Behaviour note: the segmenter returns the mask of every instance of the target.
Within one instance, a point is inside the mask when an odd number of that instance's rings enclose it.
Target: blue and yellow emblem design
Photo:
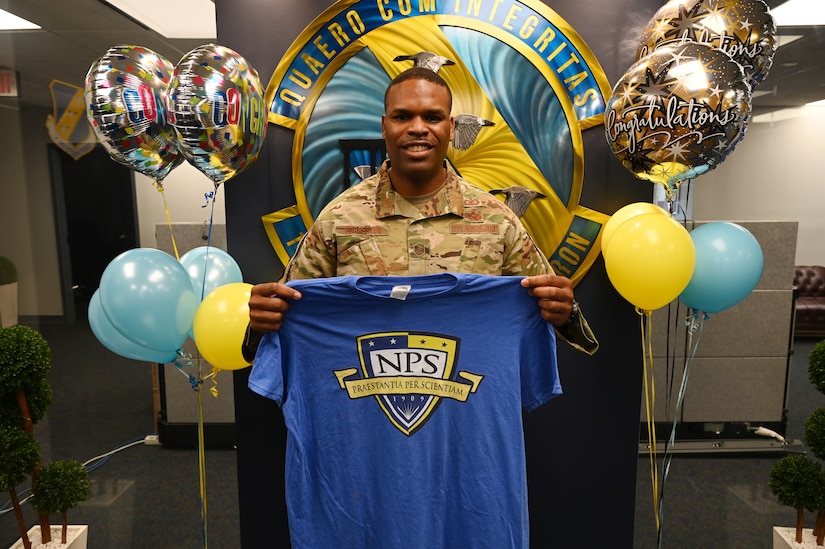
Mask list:
[[[46,127],[53,143],[76,160],[92,151],[97,144],[97,140],[90,125],[88,124],[85,112],[84,89],[58,80],[52,80],[49,85],[53,107],[53,113],[47,116]]]
[[[281,260],[287,262],[291,246],[332,198],[376,170],[384,90],[394,76],[426,58],[440,60],[433,68],[449,83],[454,95],[453,115],[458,123],[469,124],[470,139],[452,143],[447,160],[465,180],[517,203],[523,222],[556,271],[578,282],[599,254],[599,233],[608,216],[579,205],[583,180],[583,131],[602,124],[610,86],[596,58],[575,31],[549,7],[537,0],[341,0],[330,7],[303,31],[277,66],[266,91],[270,122],[293,131],[292,171],[296,202],[290,209],[263,216],[268,233]],[[290,215],[300,219],[291,225],[289,234],[277,230]]]
[[[446,335],[421,332],[396,331],[368,334],[356,337],[361,371],[359,377],[357,367],[334,371],[341,388],[347,391],[349,398],[354,399],[373,396],[392,424],[408,437],[423,426],[432,415],[442,400],[446,398],[464,402],[479,389],[483,376],[466,371],[456,371],[459,348],[459,339]]]

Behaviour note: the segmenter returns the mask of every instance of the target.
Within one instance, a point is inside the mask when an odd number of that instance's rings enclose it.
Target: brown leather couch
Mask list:
[[[797,291],[796,312],[794,335],[808,337],[825,337],[825,266],[813,265],[815,266],[795,266],[794,285]]]

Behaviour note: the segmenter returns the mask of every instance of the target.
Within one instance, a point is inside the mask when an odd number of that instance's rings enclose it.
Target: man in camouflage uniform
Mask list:
[[[422,275],[443,272],[523,276],[522,285],[537,299],[543,318],[553,324],[559,334],[576,348],[591,354],[597,350],[598,343],[574,300],[571,280],[556,275],[515,214],[495,197],[458,177],[445,161],[448,147],[453,138],[452,97],[447,83],[430,69],[414,68],[402,73],[391,82],[385,94],[385,114],[382,118],[382,133],[389,157],[378,173],[349,189],[330,202],[318,216],[287,266],[280,282],[259,284],[253,287],[250,300],[250,331],[244,346],[244,356],[251,361],[261,333],[278,329],[289,306],[288,299],[300,299],[300,293],[282,284],[288,280],[353,275]]]

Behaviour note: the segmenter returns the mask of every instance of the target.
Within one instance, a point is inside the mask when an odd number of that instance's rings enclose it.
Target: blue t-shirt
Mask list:
[[[519,283],[521,277],[491,276],[446,273],[412,277],[343,277],[289,282],[303,297],[293,302],[279,331],[264,336],[249,379],[249,388],[280,403],[287,427],[286,492],[291,540],[295,549],[460,547],[465,548],[528,548],[529,536],[522,409],[531,410],[560,393],[556,360],[554,328],[541,318],[537,303]]]

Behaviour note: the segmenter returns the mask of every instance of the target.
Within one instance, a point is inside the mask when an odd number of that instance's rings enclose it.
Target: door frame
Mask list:
[[[65,154],[60,148],[53,144],[47,144],[47,153],[53,199],[56,244],[59,269],[59,276],[63,309],[64,322],[71,324],[76,323],[78,314],[75,300],[72,276],[72,260],[68,237],[69,237],[68,214],[66,209],[65,190],[61,155]],[[130,179],[130,195],[134,216],[134,225],[133,232],[138,242],[139,228],[134,172],[129,169]],[[97,153],[102,149],[102,145],[97,144],[93,152]]]

